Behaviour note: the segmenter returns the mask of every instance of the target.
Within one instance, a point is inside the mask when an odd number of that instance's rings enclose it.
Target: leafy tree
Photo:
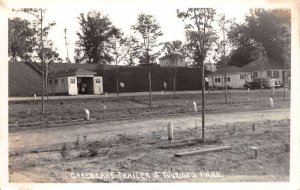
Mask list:
[[[124,59],[126,63],[128,66],[132,66],[136,64],[137,59],[139,58],[140,52],[140,45],[138,44],[138,40],[134,37],[133,36],[129,36],[129,37],[124,38],[124,44],[126,48],[127,52]]]
[[[259,42],[265,50],[267,57],[273,59],[277,63],[282,66],[284,62],[284,58],[283,53],[285,51],[286,47],[290,47],[290,38],[287,36],[290,36],[291,18],[291,14],[289,9],[276,9],[272,10],[260,9],[252,9],[249,15],[246,16],[245,23],[237,24],[233,25],[229,33],[229,38],[234,46],[234,50],[228,64],[238,66],[240,67],[245,65],[252,61],[251,52],[255,51],[255,47],[253,41]],[[288,57],[290,57],[290,51],[287,52]]]
[[[222,36],[217,44],[218,50],[216,51],[221,53],[221,59],[220,59],[222,71],[222,93],[223,91],[223,82],[224,80],[225,90],[225,98],[226,104],[228,103],[227,84],[227,75],[226,70],[228,58],[228,53],[230,56],[230,52],[228,47],[230,44],[230,42],[227,37],[229,29],[229,25],[233,24],[231,20],[227,20],[224,14],[221,14],[218,20],[218,25],[219,25]],[[224,78],[223,76],[224,74]]]
[[[78,18],[80,30],[77,34],[79,39],[76,43],[77,48],[75,50],[75,58],[74,58],[76,62],[94,63],[103,64],[110,64],[111,61],[113,61],[113,56],[112,56],[114,40],[115,37],[121,35],[120,30],[115,27],[107,16],[101,14],[101,12],[94,11],[90,11],[85,16],[82,12]]]
[[[161,28],[160,26],[152,15],[140,14],[138,16],[137,23],[131,27],[138,36],[138,38],[140,45],[141,50],[140,59],[140,63],[144,63],[148,65],[148,70],[149,92],[149,104],[150,108],[152,107],[151,84],[151,64],[153,64],[156,59],[160,54],[160,52],[159,51],[155,51],[155,46],[156,48],[159,44],[157,42],[158,37],[162,36],[164,34],[161,32]]]
[[[49,80],[48,79],[48,74],[49,72],[48,67],[49,61],[55,60],[59,60],[59,58],[58,53],[54,50],[53,49],[53,44],[51,40],[47,39],[50,29],[57,23],[53,22],[49,22],[45,27],[44,18],[47,10],[46,9],[36,8],[23,8],[19,10],[13,10],[13,11],[26,13],[34,17],[34,18],[31,22],[31,27],[33,31],[34,35],[34,43],[32,43],[35,55],[31,55],[31,60],[37,58],[41,61],[42,67],[42,113],[44,116],[44,99],[45,89],[47,93],[47,98],[48,96],[48,82],[44,82]]]
[[[165,53],[166,56],[167,54],[170,58],[171,64],[173,68],[173,92],[175,96],[176,90],[176,76],[177,66],[178,58],[182,56],[184,53],[184,48],[183,43],[179,40],[175,40],[177,41],[167,42],[163,43],[163,47],[162,49]]]
[[[33,54],[35,41],[34,36],[35,35],[34,31],[30,26],[30,22],[17,17],[18,18],[9,19],[8,22],[8,31],[9,29],[8,36],[8,53],[10,57],[11,60],[16,61],[20,60],[22,61],[26,61],[30,60],[30,55]]]
[[[194,59],[201,68],[202,88],[202,107],[201,111],[202,117],[202,140],[205,141],[205,90],[204,65],[204,61],[207,55],[208,50],[211,49],[211,46],[214,40],[214,33],[212,25],[212,20],[213,22],[216,13],[215,9],[209,8],[189,8],[185,11],[181,11],[177,10],[177,16],[183,20],[185,24],[185,29],[189,31],[190,35],[190,42],[189,46],[192,50],[194,54]]]

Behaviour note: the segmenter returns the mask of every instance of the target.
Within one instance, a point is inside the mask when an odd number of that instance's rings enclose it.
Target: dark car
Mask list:
[[[244,86],[244,88],[256,89],[260,89],[262,84],[262,88],[270,88],[270,84],[269,80],[262,78],[256,78],[251,82],[247,82],[247,80]]]

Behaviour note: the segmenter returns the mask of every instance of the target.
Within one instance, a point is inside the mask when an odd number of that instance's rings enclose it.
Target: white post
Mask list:
[[[34,100],[36,100],[36,94],[34,94]]]
[[[162,89],[161,95],[164,95],[164,91]]]
[[[103,109],[106,110],[106,105],[103,105]]]
[[[169,121],[167,129],[168,131],[168,139],[169,141],[173,140],[173,124],[174,123],[170,122]]]
[[[193,102],[193,108],[196,113],[197,111],[197,106],[195,102]]]
[[[249,88],[247,90],[249,93]]]
[[[107,98],[107,92],[105,92],[105,98]]]
[[[273,107],[273,99],[271,98],[269,98],[270,102],[270,106]]]
[[[85,109],[86,116],[86,120],[90,120],[90,114],[89,110]]]

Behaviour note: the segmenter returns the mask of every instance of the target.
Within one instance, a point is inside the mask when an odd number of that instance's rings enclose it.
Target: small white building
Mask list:
[[[103,92],[103,87],[102,78],[103,77],[95,75],[98,73],[91,71],[87,70],[78,68],[73,68],[68,70],[60,71],[55,73],[49,77],[49,86],[48,86],[50,95],[51,94],[65,94],[69,95],[88,94],[102,94]]]
[[[266,58],[264,63],[263,64],[257,60],[255,60],[246,65],[241,68],[234,66],[227,66],[225,70],[224,69],[220,69],[214,72],[208,76],[209,78],[209,85],[212,86],[218,87],[222,87],[222,72],[225,78],[224,74],[226,71],[226,75],[227,79],[226,84],[232,88],[244,88],[245,82],[251,82],[255,78],[262,78],[269,79],[274,78],[276,82],[283,83],[284,74],[287,82],[288,77],[291,75],[290,70],[286,70],[286,75],[284,68],[275,65],[279,65],[280,64],[274,62],[273,60]],[[223,84],[225,85],[225,80],[223,80]]]
[[[243,88],[244,85],[246,80],[245,76],[243,72],[240,72],[240,68],[235,66],[229,66],[224,70],[221,69],[214,72],[212,74],[208,76],[209,80],[209,86],[222,87],[222,85],[225,85],[225,76],[222,77],[222,73],[226,72],[226,77],[227,79],[226,84],[232,88]]]
[[[159,59],[159,65],[162,67],[174,67],[172,66],[179,67],[187,67],[185,60],[185,56],[179,55],[180,54],[176,54],[172,55],[166,55],[160,58]],[[173,62],[172,60],[173,58]]]

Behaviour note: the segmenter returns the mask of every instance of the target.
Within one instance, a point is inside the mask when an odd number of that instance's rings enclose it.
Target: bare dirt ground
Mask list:
[[[201,141],[201,94],[153,95],[151,110],[149,107],[148,96],[126,96],[118,98],[58,99],[46,101],[44,117],[40,113],[41,104],[40,100],[9,101],[9,174],[10,182],[148,182],[185,182],[218,181],[289,181],[289,152],[285,149],[290,140],[290,109],[289,92],[287,92],[287,100],[283,100],[283,92],[277,92],[273,95],[268,91],[259,92],[255,91],[248,91],[233,92],[229,91],[229,102],[225,103],[224,94],[218,93],[206,94],[206,102],[205,109],[206,115],[205,142]],[[198,155],[181,157],[175,157],[174,153],[199,150],[222,146],[231,146],[231,150],[226,150]],[[169,122],[173,122],[174,128],[174,139],[171,143],[167,139],[167,126]],[[85,121],[85,108],[91,112],[91,121]],[[249,148],[255,145],[258,149],[258,157],[254,158],[254,151]],[[193,109],[193,101],[199,106],[196,114]],[[274,101],[274,106],[270,107],[269,99],[271,95]],[[251,128],[255,124],[255,131]]]
[[[189,142],[194,142],[201,137],[201,115],[180,116],[156,119],[143,119],[128,121],[107,122],[101,123],[38,129],[34,128],[9,133],[9,147],[10,153],[9,164],[10,182],[182,182],[221,181],[289,181],[289,152],[286,152],[285,146],[289,141],[289,108],[283,109],[270,109],[251,111],[240,111],[228,113],[206,114],[206,143],[199,142],[188,145]],[[226,146],[233,146],[230,150],[199,155],[182,157],[174,157],[175,153],[202,149],[212,147]],[[174,125],[174,142],[167,141],[167,125],[171,120]],[[63,159],[60,152],[63,142],[67,145],[67,157]],[[89,156],[89,145],[94,145],[98,152],[96,156]],[[258,146],[258,156],[255,160],[251,146]],[[79,148],[75,148],[76,137],[79,136]],[[83,135],[87,135],[88,143],[83,144]],[[175,147],[167,148],[160,148],[169,145],[175,145]],[[176,145],[176,143],[188,144],[186,146]],[[256,130],[251,130],[254,123]]]

